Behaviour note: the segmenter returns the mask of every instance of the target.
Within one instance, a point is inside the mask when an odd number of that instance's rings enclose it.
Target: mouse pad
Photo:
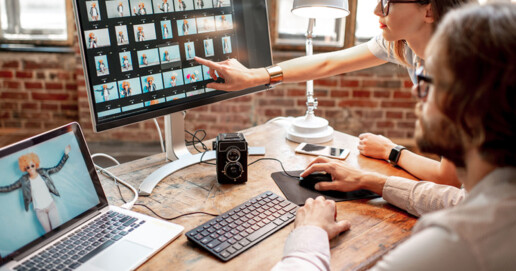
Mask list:
[[[307,198],[315,198],[318,196],[323,195],[327,199],[333,200],[337,202],[342,201],[361,199],[370,199],[380,197],[380,196],[367,190],[358,190],[350,192],[330,191],[317,191],[306,188],[299,185],[299,180],[295,178],[288,176],[283,172],[273,172],[271,176],[288,200],[298,205],[304,205]],[[297,177],[303,171],[290,171],[289,174]]]

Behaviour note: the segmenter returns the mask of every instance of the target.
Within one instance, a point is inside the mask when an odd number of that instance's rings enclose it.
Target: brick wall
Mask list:
[[[34,131],[46,130],[77,119],[78,115],[77,98],[77,79],[73,71],[76,59],[73,55],[63,54],[24,53],[0,52],[0,129]]]
[[[84,129],[88,141],[116,140],[125,141],[154,141],[159,139],[152,121],[147,121],[100,133],[94,133],[92,129],[80,54],[7,53],[0,51],[0,130],[16,131],[30,134],[55,127],[71,121],[79,121]],[[319,102],[319,108],[315,115],[325,117],[335,129],[355,135],[367,131],[383,134],[392,138],[411,138],[414,130],[414,109],[415,102],[410,93],[411,83],[404,68],[392,64],[386,64],[378,67],[315,81],[315,94]],[[189,110],[186,119],[186,128],[191,131],[198,129],[207,129],[209,139],[221,132],[236,131],[260,124],[279,116],[302,116],[305,111],[305,83],[281,85],[275,89]],[[275,62],[290,58],[291,54],[275,52]]]

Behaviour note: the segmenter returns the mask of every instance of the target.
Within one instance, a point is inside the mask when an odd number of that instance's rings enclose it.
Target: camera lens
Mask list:
[[[243,168],[240,162],[230,162],[226,164],[224,170],[224,174],[228,177],[232,179],[236,179],[240,177],[241,176],[243,172]]]
[[[227,159],[230,161],[235,162],[239,160],[240,158],[240,151],[238,149],[232,148],[227,153]]]

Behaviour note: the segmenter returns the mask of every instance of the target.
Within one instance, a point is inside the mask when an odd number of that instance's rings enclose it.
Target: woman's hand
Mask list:
[[[71,146],[69,145],[68,144],[65,148],[64,152],[67,156],[68,155],[71,149]]]
[[[358,149],[362,155],[378,159],[388,160],[391,151],[396,145],[389,139],[383,136],[369,133],[359,134],[359,142]]]
[[[195,57],[194,59],[200,64],[207,66],[209,69],[209,74],[214,81],[220,78],[224,79],[224,83],[220,83],[214,82],[207,84],[207,88],[213,88],[218,90],[231,91],[236,91],[260,85],[264,85],[269,83],[270,77],[265,68],[255,69],[249,69],[241,64],[237,59],[230,59],[220,62],[215,62],[201,58]]]
[[[350,222],[345,220],[336,222],[336,213],[335,202],[332,200],[327,200],[323,197],[319,195],[315,200],[311,198],[307,199],[304,206],[298,209],[294,225],[295,227],[308,226],[316,226],[321,228],[327,232],[329,240],[333,238],[343,231],[349,230],[350,226]]]

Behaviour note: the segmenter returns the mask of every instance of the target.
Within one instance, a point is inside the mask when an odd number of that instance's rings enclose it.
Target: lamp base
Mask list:
[[[333,139],[333,133],[334,129],[330,126],[328,126],[328,122],[325,118],[317,117],[312,113],[304,116],[295,118],[291,125],[287,131],[287,138],[288,140],[300,143],[304,142],[309,143],[322,143],[327,142]]]

